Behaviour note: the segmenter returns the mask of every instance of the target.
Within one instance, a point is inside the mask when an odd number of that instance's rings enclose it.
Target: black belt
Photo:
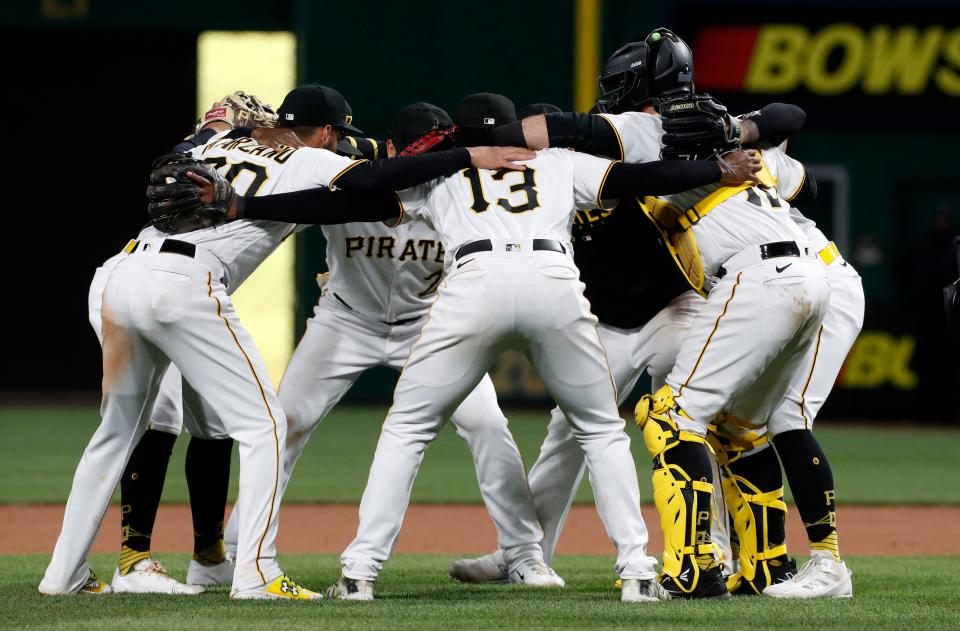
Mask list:
[[[493,251],[493,245],[490,239],[482,239],[465,244],[459,247],[455,255],[455,260],[458,260],[465,256],[473,253],[482,252]],[[532,239],[532,249],[536,251],[553,251],[566,254],[566,250],[563,244],[559,241],[551,239]]]
[[[163,241],[159,248],[159,252],[166,253],[173,253],[182,255],[191,258],[195,258],[196,252],[196,248],[195,244],[178,240],[168,238]],[[141,246],[141,242],[137,241],[129,250],[129,252],[134,252]]]
[[[759,245],[760,258],[764,260],[781,257],[800,257],[801,253],[798,244],[794,241],[785,241],[781,242],[775,242]],[[720,279],[726,275],[727,271],[722,265],[716,274],[716,278]]]
[[[410,318],[391,321],[380,321],[389,326],[401,326],[415,322],[423,316],[417,316]],[[354,308],[342,298],[333,291],[332,294],[336,300],[352,311],[354,311]]]

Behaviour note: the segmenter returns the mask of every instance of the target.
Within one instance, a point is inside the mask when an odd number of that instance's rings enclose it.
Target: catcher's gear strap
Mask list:
[[[721,414],[707,428],[706,442],[711,448],[721,466],[734,462],[746,455],[752,454],[769,445],[769,440],[766,433],[760,433],[740,422],[734,417]],[[732,431],[729,425],[733,425],[736,429]]]
[[[685,210],[675,204],[656,197],[646,197],[637,199],[644,213],[653,223],[660,233],[665,245],[684,276],[692,288],[703,297],[707,296],[705,275],[701,259],[694,235],[690,228],[715,208],[735,195],[753,187],[752,183],[747,182],[736,186],[720,186],[691,207]],[[770,171],[761,154],[761,171],[757,174],[761,185],[768,188],[776,186],[776,179]]]
[[[828,266],[840,257],[840,253],[835,243],[831,241],[828,245],[818,252],[818,256],[823,263],[823,264]]]
[[[567,112],[559,114],[545,114],[550,147],[570,148],[585,153],[604,156],[620,160],[624,159],[624,154],[621,141],[613,125],[602,116],[582,113]]]
[[[777,537],[783,537],[787,508],[786,504],[783,500],[784,494],[783,485],[771,491],[763,492],[743,476],[736,475],[727,466],[722,484],[723,490],[739,541],[739,571],[743,579],[752,583],[759,578],[759,584],[764,586],[771,583],[772,579],[764,562],[788,554],[785,541],[771,545],[770,539],[771,531],[775,531]],[[773,515],[769,511],[779,511],[781,515]],[[758,570],[766,574],[761,577],[757,577]]]

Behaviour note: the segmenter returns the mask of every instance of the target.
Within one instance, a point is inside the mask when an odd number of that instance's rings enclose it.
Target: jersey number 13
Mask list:
[[[476,213],[483,213],[490,209],[492,203],[486,198],[482,179],[485,175],[497,182],[509,183],[510,180],[520,180],[509,186],[509,193],[507,197],[495,199],[494,202],[504,210],[511,213],[521,213],[534,210],[539,207],[538,191],[536,187],[535,170],[528,167],[522,171],[500,169],[488,175],[488,171],[481,172],[475,168],[468,168],[462,171],[463,176],[469,184],[473,198],[471,209]]]

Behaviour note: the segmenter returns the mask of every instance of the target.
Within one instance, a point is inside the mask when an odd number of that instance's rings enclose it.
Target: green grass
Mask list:
[[[554,566],[569,583],[563,590],[536,590],[503,585],[480,586],[455,584],[446,577],[446,568],[453,557],[402,555],[389,562],[376,587],[377,602],[369,603],[322,602],[318,603],[229,602],[225,587],[193,597],[131,595],[44,597],[35,591],[48,557],[34,556],[0,557],[0,628],[88,629],[135,631],[140,629],[309,628],[381,629],[414,628],[540,628],[643,629],[882,628],[938,629],[960,627],[960,607],[956,598],[960,588],[960,557],[888,558],[848,558],[854,572],[855,598],[850,600],[778,601],[756,597],[743,597],[724,602],[668,602],[649,605],[619,604],[612,582],[612,557],[569,557],[557,559]],[[288,556],[281,559],[284,569],[309,587],[322,588],[339,574],[337,558],[328,556]],[[92,557],[93,567],[103,579],[112,573],[113,554]],[[174,576],[183,577],[188,557],[184,555],[164,555]]]
[[[943,429],[839,427],[823,421],[816,430],[834,469],[839,499],[841,503],[914,504],[960,503],[960,485],[947,482],[957,479],[956,453],[960,453],[960,431]],[[100,420],[96,407],[0,408],[0,503],[57,503],[65,501],[75,467],[85,445]],[[356,502],[360,498],[385,412],[383,407],[340,407],[319,427],[300,462],[284,500],[293,502]],[[428,451],[412,497],[414,502],[480,502],[472,461],[464,443],[448,425]],[[511,412],[511,427],[528,468],[533,463],[546,430],[547,412]],[[188,497],[182,472],[187,440],[179,440],[177,445],[164,493],[164,502],[186,502]],[[650,469],[641,438],[632,426],[628,426],[642,481]],[[590,487],[585,481],[579,492],[578,501],[591,502]],[[650,502],[649,484],[640,484],[644,500]],[[235,493],[237,466],[234,455],[233,488]]]

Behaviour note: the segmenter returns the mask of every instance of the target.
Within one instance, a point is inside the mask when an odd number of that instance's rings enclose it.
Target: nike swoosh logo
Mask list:
[[[471,263],[473,259],[469,259],[471,260],[468,260],[458,264],[457,267],[458,269],[463,266],[469,263],[470,261]]]
[[[792,263],[788,263],[782,267],[776,266],[775,267],[777,273],[780,273],[792,265]]]
[[[841,263],[841,266],[847,267],[848,265],[849,264],[845,261]]]

